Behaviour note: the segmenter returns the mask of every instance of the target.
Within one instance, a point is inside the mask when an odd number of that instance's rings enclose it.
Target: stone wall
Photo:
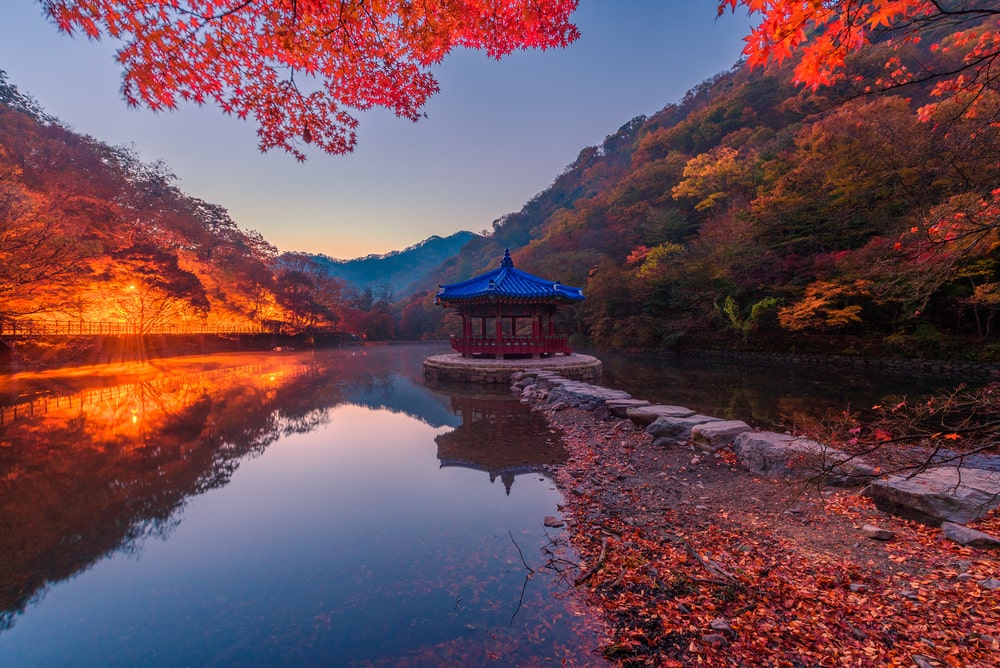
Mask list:
[[[470,358],[464,358],[457,354],[446,354],[427,358],[424,362],[424,378],[431,383],[468,383],[509,386],[512,374],[526,369],[549,370],[557,371],[563,377],[584,382],[595,383],[601,379],[602,367],[600,360],[588,355],[559,356],[540,360],[526,359],[507,359],[501,360]]]

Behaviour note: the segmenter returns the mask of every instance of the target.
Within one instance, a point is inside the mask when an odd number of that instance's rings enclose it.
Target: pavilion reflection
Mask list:
[[[568,455],[562,443],[560,434],[550,426],[543,417],[506,393],[470,390],[466,388],[452,388],[451,406],[455,414],[461,417],[462,423],[455,430],[436,436],[438,458],[442,468],[453,466],[467,468],[487,473],[492,484],[499,478],[508,496],[517,475],[547,471],[551,467],[566,461]]]

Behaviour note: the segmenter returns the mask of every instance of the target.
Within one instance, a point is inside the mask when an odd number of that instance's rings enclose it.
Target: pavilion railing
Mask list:
[[[569,346],[567,336],[546,336],[537,338],[525,337],[502,338],[460,337],[452,336],[451,343],[453,350],[464,355],[530,355],[553,354],[571,354],[572,350]]]

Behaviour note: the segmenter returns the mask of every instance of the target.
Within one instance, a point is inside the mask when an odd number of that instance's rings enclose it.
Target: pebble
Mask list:
[[[717,646],[722,647],[728,646],[729,642],[727,638],[724,635],[716,633],[717,634],[707,634],[702,636],[701,640],[706,643]]]

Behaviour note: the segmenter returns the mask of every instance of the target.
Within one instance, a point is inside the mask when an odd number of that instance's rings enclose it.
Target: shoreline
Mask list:
[[[939,529],[885,514],[855,490],[765,479],[739,466],[730,445],[714,453],[697,451],[689,445],[654,446],[652,437],[633,423],[586,410],[525,401],[561,433],[571,458],[552,472],[566,502],[559,508],[582,562],[575,584],[604,622],[608,632],[599,650],[606,660],[622,666],[809,666],[813,665],[992,666],[1000,646],[1000,592],[982,585],[1000,579],[1000,555],[942,540]],[[1000,530],[1000,515],[995,511],[973,526],[995,534]],[[862,528],[874,524],[892,534],[891,540],[874,540]]]

